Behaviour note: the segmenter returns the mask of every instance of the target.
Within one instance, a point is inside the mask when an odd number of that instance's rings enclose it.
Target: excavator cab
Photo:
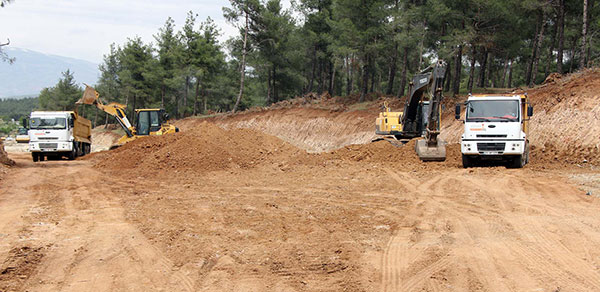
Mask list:
[[[159,135],[171,133],[178,132],[179,129],[168,123],[168,115],[164,109],[136,109],[136,135],[141,136],[155,135]]]

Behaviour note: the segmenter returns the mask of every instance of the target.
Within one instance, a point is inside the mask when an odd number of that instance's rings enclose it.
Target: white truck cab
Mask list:
[[[54,157],[59,158],[65,156],[71,159],[84,155],[90,152],[91,138],[91,122],[79,116],[74,111],[35,111],[31,113],[29,120],[29,150],[32,154],[33,161],[43,160],[48,157]]]
[[[529,120],[533,113],[533,109],[529,104],[526,93],[518,95],[470,95],[465,104],[466,108],[464,119],[464,132],[461,138],[461,148],[463,167],[467,168],[476,165],[480,162],[488,160],[505,161],[509,167],[522,168],[529,160],[530,147],[528,137]],[[455,118],[460,119],[461,107],[459,103],[456,107]]]

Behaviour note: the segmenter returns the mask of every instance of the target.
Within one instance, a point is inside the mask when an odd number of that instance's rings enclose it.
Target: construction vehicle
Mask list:
[[[395,112],[391,111],[387,104],[384,104],[384,110],[376,120],[376,134],[383,136],[382,138],[391,142],[397,141],[405,143],[412,139],[421,137],[425,138],[417,141],[415,146],[415,150],[422,161],[444,161],[446,157],[445,142],[439,139],[441,112],[441,105],[443,97],[442,90],[446,68],[446,64],[442,59],[438,61],[419,73],[415,75],[409,85],[409,95],[405,104],[403,112]]]
[[[101,100],[97,91],[87,84],[82,98],[75,104],[84,104],[93,105],[115,118],[126,134],[118,140],[116,145],[110,148],[117,147],[134,140],[140,137],[152,135],[161,135],[179,132],[179,129],[173,125],[170,125],[168,121],[169,116],[164,109],[135,109],[136,126],[132,125],[127,117],[125,112],[126,106],[115,102],[104,104]]]
[[[533,116],[533,109],[528,100],[527,94],[518,94],[516,95],[470,95],[465,103],[464,130],[461,140],[462,163],[464,168],[475,166],[485,161],[505,161],[510,168],[521,168],[530,161],[530,146],[528,137],[530,116]],[[457,104],[455,111],[455,117],[458,121],[461,117],[461,105]]]
[[[42,161],[47,158],[59,158],[66,157],[71,160],[79,156],[83,156],[90,153],[91,149],[91,122],[80,116],[74,111],[35,111],[30,114],[29,123],[29,150],[32,154],[32,158],[34,162]]]
[[[29,143],[30,139],[29,138],[28,130],[25,126],[23,123],[24,127],[20,127],[17,132],[15,139],[17,143]]]

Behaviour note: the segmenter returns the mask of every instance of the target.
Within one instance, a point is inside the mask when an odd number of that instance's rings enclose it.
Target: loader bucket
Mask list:
[[[90,86],[86,84],[86,88],[83,94],[82,98],[77,101],[76,104],[85,104],[92,105],[96,103],[98,101],[99,97],[98,93],[91,87]]]
[[[415,146],[415,150],[420,159],[425,162],[432,161],[445,161],[446,157],[446,150],[445,143],[442,139],[437,139],[437,144],[433,145],[428,145],[427,140],[418,140]]]

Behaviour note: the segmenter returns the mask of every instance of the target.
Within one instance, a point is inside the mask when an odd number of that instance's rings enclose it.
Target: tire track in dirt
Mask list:
[[[16,183],[14,190],[26,202],[43,207],[44,212],[37,215],[28,224],[33,224],[33,228],[28,228],[28,239],[40,245],[52,245],[46,251],[42,261],[37,264],[36,271],[24,282],[29,291],[113,291],[117,290],[144,291],[150,289],[176,291],[196,291],[194,281],[188,275],[189,271],[184,267],[177,267],[159,250],[147,241],[143,234],[136,228],[125,220],[124,210],[120,205],[116,192],[127,186],[127,182],[113,181],[92,169],[90,162],[74,161],[50,161],[40,165],[36,170],[36,179],[29,188]],[[37,225],[38,220],[42,222],[49,219],[57,222],[55,227],[48,229],[46,224]],[[31,166],[28,161],[18,160],[26,168]],[[16,176],[7,178],[8,183],[20,176]],[[61,187],[51,184],[57,181],[62,182]],[[48,190],[56,190],[48,197]]]

